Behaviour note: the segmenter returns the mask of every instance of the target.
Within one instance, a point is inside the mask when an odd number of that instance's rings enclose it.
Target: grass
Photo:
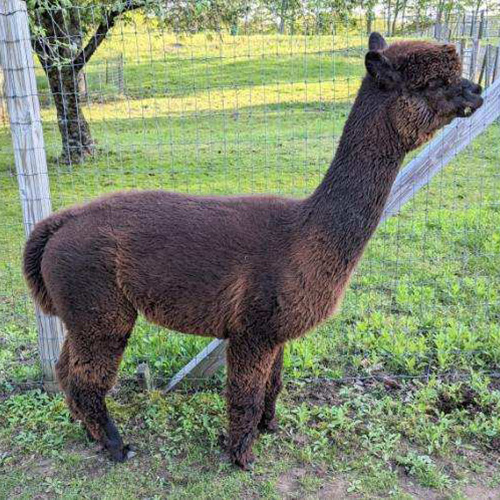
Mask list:
[[[71,423],[62,399],[22,388],[40,377],[34,319],[20,271],[20,258],[24,236],[8,125],[0,128],[0,190],[2,194],[0,233],[0,473],[0,498],[165,498],[360,498],[479,498],[499,485],[498,461],[500,393],[495,381],[484,374],[497,370],[500,360],[500,220],[498,159],[500,126],[496,123],[484,133],[393,218],[379,228],[345,298],[341,314],[287,348],[285,363],[286,390],[280,405],[280,434],[261,438],[257,446],[258,463],[250,475],[233,470],[218,450],[218,435],[225,422],[221,374],[201,389],[164,395],[160,390],[145,394],[135,389],[132,379],[138,363],[148,361],[158,388],[196,353],[208,340],[169,332],[139,320],[122,365],[118,390],[110,397],[111,410],[127,436],[138,448],[138,457],[125,465],[112,466],[87,442],[80,427]],[[183,37],[147,32],[145,24],[117,27],[88,67],[89,100],[84,109],[98,145],[98,155],[81,165],[58,164],[59,140],[53,109],[44,105],[42,112],[54,209],[119,189],[158,188],[201,194],[269,192],[303,197],[313,189],[327,168],[363,71],[361,54],[366,40],[354,32],[333,37],[273,36],[212,37],[205,35]],[[105,60],[123,52],[125,92],[120,96],[104,76]],[[43,94],[48,86],[40,73],[37,82]],[[353,383],[339,384],[331,379],[353,377]]]
[[[326,383],[312,384],[289,383],[279,406],[281,430],[279,434],[262,436],[256,447],[259,459],[252,473],[233,470],[219,449],[218,436],[225,419],[223,398],[218,391],[200,391],[193,393],[162,394],[156,391],[146,394],[121,390],[109,403],[127,437],[136,443],[138,456],[127,464],[113,465],[84,437],[82,429],[69,421],[69,416],[61,397],[51,398],[37,390],[12,396],[4,402],[1,417],[0,444],[9,442],[10,446],[1,448],[0,466],[5,475],[0,490],[1,498],[236,498],[465,498],[468,490],[493,495],[500,478],[496,464],[492,431],[499,428],[500,391],[491,389],[488,379],[475,375],[471,384],[444,382],[432,378],[428,383],[405,382],[396,390],[373,382],[349,387]]]

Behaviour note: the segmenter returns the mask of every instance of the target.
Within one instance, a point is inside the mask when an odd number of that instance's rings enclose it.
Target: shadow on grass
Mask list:
[[[236,60],[213,57],[201,58],[169,58],[141,63],[126,60],[124,70],[124,81],[125,95],[133,100],[163,95],[174,97],[181,97],[202,91],[207,92],[235,88],[284,83],[297,83],[325,81],[333,81],[339,78],[360,78],[364,72],[362,59],[355,52],[339,55],[335,51],[327,52],[309,53],[289,55],[238,56]],[[100,63],[86,67],[88,97],[94,101],[107,101],[120,98],[116,85],[107,83]],[[50,99],[47,77],[40,73],[37,77],[37,83],[43,105],[49,105]]]

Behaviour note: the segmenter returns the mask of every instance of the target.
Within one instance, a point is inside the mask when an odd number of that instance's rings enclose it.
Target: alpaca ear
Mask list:
[[[370,34],[368,47],[370,51],[380,51],[385,50],[388,46],[385,40],[381,34],[377,32],[373,32]]]
[[[457,53],[455,45],[451,44],[443,44],[442,47],[443,51],[448,54],[452,54],[453,55]]]
[[[365,57],[365,64],[368,74],[377,81],[378,84],[385,88],[391,88],[397,85],[401,81],[401,77],[397,70],[395,70],[388,58],[379,52],[377,51],[369,51]]]

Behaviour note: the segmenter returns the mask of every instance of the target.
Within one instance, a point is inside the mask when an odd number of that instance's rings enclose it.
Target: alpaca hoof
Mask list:
[[[279,426],[276,419],[272,419],[271,421],[267,422],[261,422],[258,427],[260,432],[263,433],[271,433],[269,434],[275,433],[279,430]]]
[[[253,469],[253,465],[255,461],[255,456],[250,452],[244,454],[239,456],[232,454],[231,459],[234,465],[238,466],[241,470],[248,471]]]
[[[122,463],[134,457],[136,454],[134,447],[131,445],[126,445],[119,449],[109,449],[111,456],[112,460],[118,463]]]

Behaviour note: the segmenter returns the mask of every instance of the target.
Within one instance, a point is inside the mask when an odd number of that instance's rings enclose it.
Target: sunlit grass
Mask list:
[[[355,81],[340,78],[335,81],[305,83],[301,82],[287,83],[271,83],[267,85],[256,85],[241,87],[229,87],[216,89],[202,90],[196,93],[180,97],[155,97],[139,99],[122,98],[114,101],[100,104],[90,104],[84,107],[85,116],[91,122],[134,119],[148,120],[191,113],[217,113],[226,112],[237,113],[251,107],[263,107],[262,112],[266,112],[266,106],[278,105],[285,107],[290,104],[295,104],[299,103],[307,107],[308,103],[325,106],[334,101],[340,104],[352,100],[359,87],[359,75]],[[56,117],[54,109],[44,109],[41,114],[44,122],[55,121]],[[359,64],[355,67],[359,71]]]

